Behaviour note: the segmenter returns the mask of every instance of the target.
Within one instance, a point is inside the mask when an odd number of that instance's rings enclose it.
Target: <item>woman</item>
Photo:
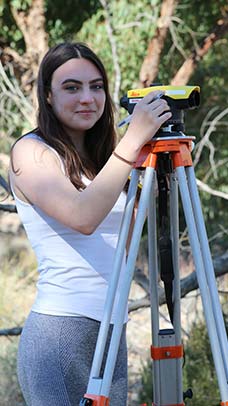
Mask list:
[[[38,99],[39,105],[37,129],[19,139],[12,149],[10,175],[11,184],[18,211],[32,246],[37,256],[39,276],[36,299],[23,330],[18,351],[18,375],[23,394],[28,406],[63,406],[78,405],[81,397],[85,394],[100,322],[102,318],[104,303],[126,197],[123,189],[140,149],[171,115],[167,104],[163,99],[155,100],[157,92],[150,93],[135,107],[131,123],[121,141],[116,145],[111,97],[109,93],[106,72],[100,60],[86,45],[78,43],[64,43],[50,49],[41,63],[38,80]],[[127,401],[127,371],[126,322],[123,331],[110,396],[110,406],[125,406]],[[114,306],[112,320],[114,324],[116,315]],[[123,262],[121,272],[125,272]]]

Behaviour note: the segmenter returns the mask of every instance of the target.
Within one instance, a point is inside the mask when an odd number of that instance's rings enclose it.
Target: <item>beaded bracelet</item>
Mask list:
[[[133,161],[130,161],[124,158],[118,154],[117,154],[114,150],[112,154],[117,158],[123,162],[124,162],[132,166],[137,162]]]

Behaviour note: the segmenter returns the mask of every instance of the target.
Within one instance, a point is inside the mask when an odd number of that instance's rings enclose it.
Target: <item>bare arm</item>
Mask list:
[[[35,140],[31,139],[22,139],[15,145],[13,153],[13,160],[15,168],[20,170],[18,174],[13,173],[12,169],[10,169],[10,176],[16,190],[21,191],[26,198],[32,203],[37,205],[45,212],[67,226],[86,234],[92,233],[106,216],[112,208],[119,196],[123,188],[131,170],[131,166],[121,161],[112,155],[106,164],[87,188],[81,192],[77,190],[66,176],[62,173],[59,162],[54,153],[42,144]],[[167,105],[165,101],[159,100],[150,103],[157,91],[145,97],[135,108],[132,121],[125,135],[116,147],[116,152],[123,157],[130,161],[135,161],[143,145],[153,136],[163,123],[170,117],[171,113],[166,113],[160,118],[160,114],[167,110]]]

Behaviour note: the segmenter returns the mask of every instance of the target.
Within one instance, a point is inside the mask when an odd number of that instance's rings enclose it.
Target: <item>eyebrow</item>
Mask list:
[[[60,84],[63,85],[69,82],[78,84],[82,84],[84,83],[80,81],[75,79],[67,78],[69,79],[66,79]],[[101,77],[97,78],[96,78],[88,82],[91,84],[98,82],[102,82],[101,81],[103,82],[103,78]]]

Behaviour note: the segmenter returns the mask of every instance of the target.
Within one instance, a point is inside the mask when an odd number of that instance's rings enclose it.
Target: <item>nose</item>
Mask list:
[[[83,104],[90,104],[94,102],[94,98],[92,93],[90,89],[83,89],[82,93],[81,91],[80,99],[80,103]]]

